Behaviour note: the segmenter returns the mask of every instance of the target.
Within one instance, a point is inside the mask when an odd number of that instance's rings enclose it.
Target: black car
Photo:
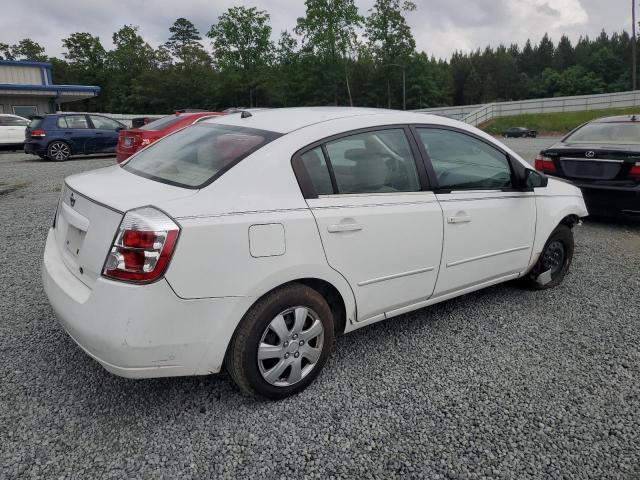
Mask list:
[[[537,131],[529,129],[525,127],[513,127],[508,129],[503,132],[503,137],[506,138],[512,137],[517,138],[528,138],[526,137],[537,138]]]
[[[544,173],[569,180],[582,189],[583,195],[589,212],[594,215],[613,216],[636,216],[640,218],[640,115],[601,118],[582,125],[571,132],[558,143],[542,151],[535,161],[535,168]]]

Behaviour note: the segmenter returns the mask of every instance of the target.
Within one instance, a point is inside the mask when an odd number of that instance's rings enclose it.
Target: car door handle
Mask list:
[[[364,228],[360,224],[356,223],[347,223],[343,224],[339,224],[329,225],[327,228],[328,232],[331,233],[349,232],[354,231],[360,231]]]
[[[448,217],[447,222],[452,224],[461,223],[468,223],[472,220],[471,216],[467,215],[455,215],[457,216]]]
[[[103,135],[103,132],[95,132],[96,135]]]

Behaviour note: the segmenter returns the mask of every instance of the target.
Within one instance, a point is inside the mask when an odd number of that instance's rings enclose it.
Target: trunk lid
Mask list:
[[[568,145],[564,144],[547,150],[544,154],[554,160],[559,176],[584,182],[617,182],[628,180],[628,175],[631,169],[640,159],[640,151],[631,150],[623,147],[598,145]]]
[[[163,204],[175,199],[194,195],[197,191],[172,186],[149,180],[125,171],[117,166],[113,166],[68,177],[65,182],[56,215],[55,233],[58,249],[65,264],[78,279],[91,288],[101,273],[107,255],[124,214],[127,210],[151,204],[161,209]]]

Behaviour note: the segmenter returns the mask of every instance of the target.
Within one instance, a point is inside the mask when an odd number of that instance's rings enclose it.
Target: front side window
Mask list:
[[[123,126],[114,120],[104,117],[91,115],[90,117],[95,129],[103,129],[114,130]]]
[[[73,129],[85,129],[89,128],[89,126],[86,117],[83,115],[69,115],[67,116],[63,116],[58,118],[57,123],[58,127],[64,129],[64,128]]]
[[[241,160],[259,149],[280,135],[274,132],[218,124],[200,123],[163,138],[140,152],[121,165],[126,170],[157,181],[187,188],[202,188]]]
[[[418,136],[424,147],[435,172],[439,188],[449,190],[503,189],[512,187],[512,178],[508,157],[502,152],[482,141],[466,134],[450,130],[431,128],[417,128]]]
[[[403,129],[399,128],[374,131],[347,136],[327,143],[326,148],[335,177],[338,193],[345,194],[407,192],[420,191],[420,182],[411,149]]]

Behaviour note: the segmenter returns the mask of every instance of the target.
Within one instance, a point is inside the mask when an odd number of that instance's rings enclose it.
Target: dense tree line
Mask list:
[[[470,52],[455,52],[448,61],[437,59],[417,50],[413,35],[405,20],[405,13],[416,9],[414,2],[400,0],[376,0],[374,6],[363,16],[352,0],[306,0],[306,15],[297,20],[291,31],[284,31],[273,42],[269,13],[253,7],[233,7],[224,12],[203,36],[189,20],[180,17],[170,28],[167,42],[157,48],[150,47],[135,26],[125,25],[112,35],[114,48],[106,50],[99,38],[85,32],[74,33],[63,39],[64,58],[48,58],[40,44],[27,38],[14,45],[0,43],[0,58],[53,62],[54,83],[98,85],[103,88],[100,96],[71,108],[95,111],[131,113],[164,113],[178,108],[197,107],[217,110],[232,106],[347,105],[402,108],[405,97],[407,109],[554,96],[630,90],[632,40],[626,32],[609,35],[603,31],[596,39],[583,37],[574,45],[565,35],[555,45],[546,33],[538,44],[529,41],[522,47],[514,44]]]

